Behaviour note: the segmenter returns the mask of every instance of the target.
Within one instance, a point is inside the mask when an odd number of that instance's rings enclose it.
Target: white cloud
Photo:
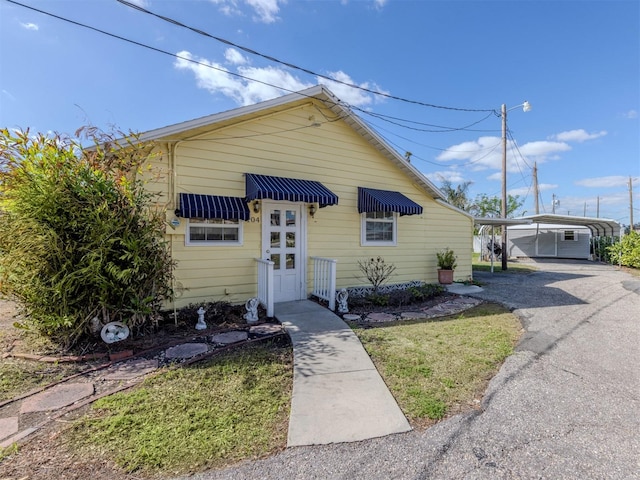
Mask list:
[[[174,64],[175,68],[191,71],[195,76],[198,87],[208,90],[213,94],[220,93],[231,98],[241,105],[247,105],[274,98],[290,91],[297,91],[312,86],[301,81],[285,70],[272,67],[261,68],[249,67],[239,67],[237,71],[239,75],[264,82],[260,83],[233,75],[230,70],[219,64],[202,58],[193,57],[189,51],[182,51],[177,53],[179,57]],[[188,59],[198,61],[194,63]]]
[[[277,15],[280,9],[279,7],[279,3],[287,3],[282,0],[246,0],[246,3],[254,9],[257,15],[257,20],[264,23],[272,23],[280,19]]]
[[[473,171],[479,171],[489,169],[500,171],[494,175],[490,175],[487,179],[500,179],[502,167],[502,141],[500,137],[480,137],[474,141],[465,142],[448,148],[437,157],[437,161],[466,161],[464,167]],[[560,152],[572,150],[568,144],[560,142],[540,141],[530,142],[516,148],[512,141],[507,142],[507,172],[519,172],[534,162],[543,163],[547,161],[557,159]]]
[[[225,58],[228,63],[235,65],[241,65],[249,63],[249,59],[241,54],[239,51],[233,48],[228,48],[225,52]]]
[[[583,129],[575,129],[577,130],[566,131],[549,137],[550,139],[555,140],[562,142],[577,142],[581,143],[588,140],[592,140],[607,135],[606,131],[595,132],[593,133],[589,133]]]
[[[29,30],[33,31],[37,31],[39,30],[39,26],[37,24],[33,23],[21,23],[21,26],[26,29]]]
[[[374,4],[375,8],[380,9],[381,9],[387,4],[388,0],[374,0]]]
[[[461,172],[454,169],[450,170],[435,172],[426,173],[425,176],[435,184],[439,185],[446,180],[456,184],[462,183],[467,180],[463,176]]]
[[[220,11],[226,15],[230,16],[243,14],[242,9],[239,5],[239,3],[247,4],[254,12],[254,20],[264,23],[273,23],[279,20],[278,14],[280,10],[280,5],[286,3],[286,0],[245,0],[241,2],[237,0],[209,0],[213,3],[219,6]]]
[[[202,58],[195,57],[188,51],[177,52],[178,57],[174,63],[175,68],[190,71],[195,75],[197,86],[207,90],[213,94],[222,94],[231,98],[241,105],[247,105],[271,99],[279,96],[311,87],[313,84],[302,80],[283,68],[270,66],[266,67],[256,67],[245,65],[250,62],[235,49],[227,49],[225,56],[226,61],[236,68],[235,72],[219,63]],[[366,106],[374,102],[373,95],[342,84],[317,78],[319,82],[327,84],[340,99],[353,106]],[[340,81],[355,83],[345,72],[335,72],[330,75]],[[367,83],[362,83],[362,87],[369,88]]]
[[[624,114],[624,117],[628,119],[634,119],[638,118],[638,113],[637,111],[632,109],[633,110],[630,110]]]
[[[329,72],[328,76],[340,81],[338,82],[333,82],[324,78],[317,77],[318,83],[325,85],[341,100],[350,105],[362,107],[372,104],[375,100],[374,96],[362,90],[345,85],[344,83],[357,85],[357,83],[347,74],[341,71]],[[377,86],[371,87],[367,81],[358,85],[363,88],[383,92]]]
[[[531,185],[526,187],[522,187],[508,190],[508,194],[514,195],[518,195],[522,197],[527,195],[532,194],[533,188]],[[539,184],[538,189],[540,192],[550,190],[554,190],[558,188],[558,184]]]
[[[575,182],[576,185],[593,188],[599,188],[622,187],[628,185],[629,177],[621,176],[603,176],[605,177],[590,178],[579,180]]]
[[[557,153],[571,150],[571,146],[564,142],[542,141],[536,141],[532,142],[529,142],[519,147],[520,152],[525,158],[537,161],[541,163],[548,160],[558,158]]]

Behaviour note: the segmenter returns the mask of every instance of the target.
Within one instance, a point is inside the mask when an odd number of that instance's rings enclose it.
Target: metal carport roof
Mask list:
[[[520,217],[523,220],[529,220],[533,223],[540,223],[564,225],[581,226],[588,227],[591,231],[593,236],[610,236],[619,237],[621,232],[621,224],[615,220],[603,218],[583,217],[565,215],[549,214],[539,214],[530,216]]]

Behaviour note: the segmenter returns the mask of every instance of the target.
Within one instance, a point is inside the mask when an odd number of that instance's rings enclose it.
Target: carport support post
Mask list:
[[[501,218],[506,220],[507,214],[507,181],[506,183],[507,171],[507,113],[506,104],[502,104],[501,110],[502,122],[502,188],[501,211]],[[507,236],[506,225],[502,224],[501,241],[501,248],[502,270],[507,270],[507,255],[506,240]]]

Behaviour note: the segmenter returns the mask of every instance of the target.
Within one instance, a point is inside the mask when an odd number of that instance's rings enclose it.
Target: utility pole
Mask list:
[[[552,214],[555,214],[556,199],[556,195],[554,194],[552,194]]]
[[[507,113],[506,104],[502,104],[501,108],[502,124],[502,187],[501,210],[501,218],[506,221],[507,213],[507,193],[506,189],[507,171]],[[506,243],[507,237],[507,228],[506,223],[502,225],[501,240],[501,255],[502,263],[501,267],[503,271],[507,270],[507,247]]]
[[[538,215],[539,213],[539,188],[538,184],[537,167],[537,162],[534,162],[533,171],[533,186],[535,198],[535,214]]]
[[[586,211],[587,203],[585,202],[584,201],[583,217],[586,217]]]
[[[633,190],[632,177],[629,177],[629,183],[628,181],[629,189],[629,193],[630,213],[630,232],[635,230],[634,229],[633,208]]]
[[[600,202],[599,197],[598,195],[597,200],[596,217],[599,218],[599,208]]]

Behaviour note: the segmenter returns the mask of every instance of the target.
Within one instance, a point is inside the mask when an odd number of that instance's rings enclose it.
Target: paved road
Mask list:
[[[476,275],[485,285],[485,290],[476,296],[504,303],[522,318],[526,331],[516,353],[508,359],[490,384],[480,410],[451,418],[423,432],[412,432],[359,442],[320,446],[291,448],[276,456],[226,470],[196,475],[191,480],[228,479],[620,479],[640,479],[640,280],[612,267],[588,262],[555,261],[538,263],[541,271],[527,275]]]

